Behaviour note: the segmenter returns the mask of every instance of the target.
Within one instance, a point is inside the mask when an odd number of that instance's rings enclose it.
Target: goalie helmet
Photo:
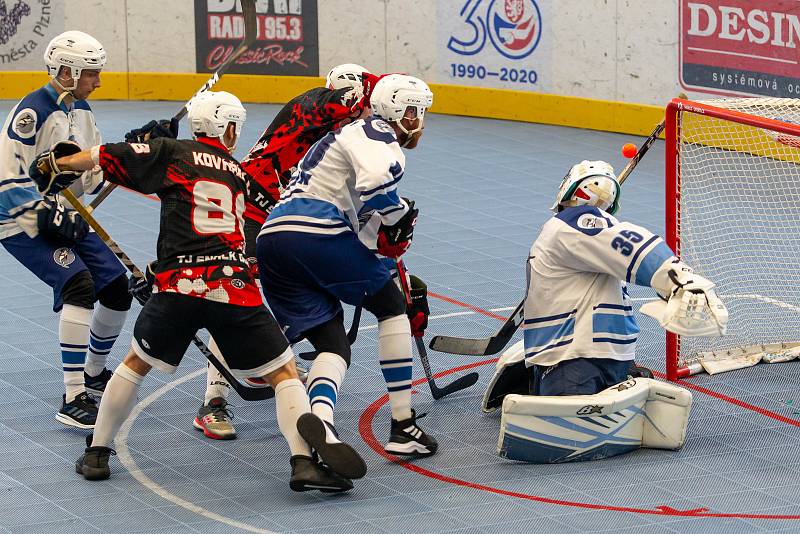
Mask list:
[[[605,161],[591,161],[585,160],[572,167],[561,183],[556,200],[551,209],[558,212],[560,207],[571,207],[585,205],[593,206],[603,210],[613,215],[619,210],[620,186],[612,166]]]
[[[246,111],[241,102],[235,95],[225,91],[206,91],[194,97],[190,103],[190,108],[187,115],[190,129],[195,136],[200,135],[222,138],[229,123],[233,122],[235,126],[235,132],[237,139],[241,132],[242,126],[246,119]]]
[[[65,66],[70,68],[73,81],[72,87],[63,89],[68,90],[75,89],[83,69],[102,70],[106,62],[106,53],[101,43],[91,36],[81,31],[66,31],[53,38],[48,45],[44,54],[44,59],[50,79],[56,79],[61,67]]]
[[[431,90],[425,82],[415,77],[401,74],[391,74],[383,77],[376,83],[370,98],[370,104],[374,114],[388,122],[400,122],[409,107],[416,110],[416,115],[420,120],[420,128],[426,110],[432,105],[433,97]],[[411,134],[415,132],[405,132]]]

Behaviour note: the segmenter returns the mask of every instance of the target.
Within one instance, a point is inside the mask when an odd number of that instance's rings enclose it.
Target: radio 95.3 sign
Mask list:
[[[247,74],[265,74],[317,76],[319,71],[317,13],[316,0],[256,0],[257,22],[257,42],[235,62],[228,72]],[[244,38],[244,24],[240,2],[236,0],[195,0],[196,72],[212,72],[220,66]]]
[[[534,0],[440,0],[438,5],[440,72],[449,83],[542,91],[542,75],[548,76],[549,58],[541,50],[547,22],[541,3]]]

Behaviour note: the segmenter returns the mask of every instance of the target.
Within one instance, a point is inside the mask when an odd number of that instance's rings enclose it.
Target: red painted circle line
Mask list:
[[[379,455],[412,472],[446,483],[496,494],[549,504],[593,510],[602,510],[661,516],[779,520],[800,520],[800,515],[791,515],[711,512],[708,508],[681,510],[666,506],[658,506],[652,509],[617,506],[561,500],[500,489],[452,477],[426,469],[385,452],[382,445],[376,438],[372,429],[373,419],[382,406],[388,403],[388,394],[377,399],[366,408],[359,419],[359,432],[366,443]],[[770,411],[691,383],[681,380],[680,385],[791,425],[800,427],[800,422]],[[434,374],[434,378],[439,378],[466,370],[494,363],[497,357],[460,366]],[[431,296],[459,306],[465,307],[483,315],[505,321],[505,318],[471,305],[429,292]],[[413,381],[414,386],[425,383],[425,377]],[[661,378],[666,378],[660,373],[655,373]]]

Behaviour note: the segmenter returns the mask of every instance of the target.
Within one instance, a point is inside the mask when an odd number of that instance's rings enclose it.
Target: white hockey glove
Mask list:
[[[653,278],[653,286],[662,294],[668,294],[667,300],[649,301],[640,308],[641,312],[654,318],[668,331],[685,336],[725,336],[728,319],[728,310],[713,290],[714,283],[695,273],[682,262],[672,264],[666,262],[659,270]]]

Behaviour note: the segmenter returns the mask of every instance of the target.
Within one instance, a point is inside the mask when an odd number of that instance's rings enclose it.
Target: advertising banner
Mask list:
[[[228,72],[242,74],[260,74],[318,76],[319,70],[317,0],[256,0],[257,22],[257,40],[255,45],[238,59]],[[196,72],[214,72],[243,40],[244,26],[240,2],[236,0],[195,0]]]
[[[439,80],[444,83],[537,91],[546,91],[551,79],[550,72],[550,31],[549,0],[438,0],[438,18]]]
[[[680,0],[680,82],[687,89],[722,94],[760,95],[797,98],[800,94],[800,4],[797,0],[696,0]]]
[[[44,71],[43,55],[46,46],[53,37],[64,31],[64,15],[63,0],[0,0],[0,70],[27,70]]]

